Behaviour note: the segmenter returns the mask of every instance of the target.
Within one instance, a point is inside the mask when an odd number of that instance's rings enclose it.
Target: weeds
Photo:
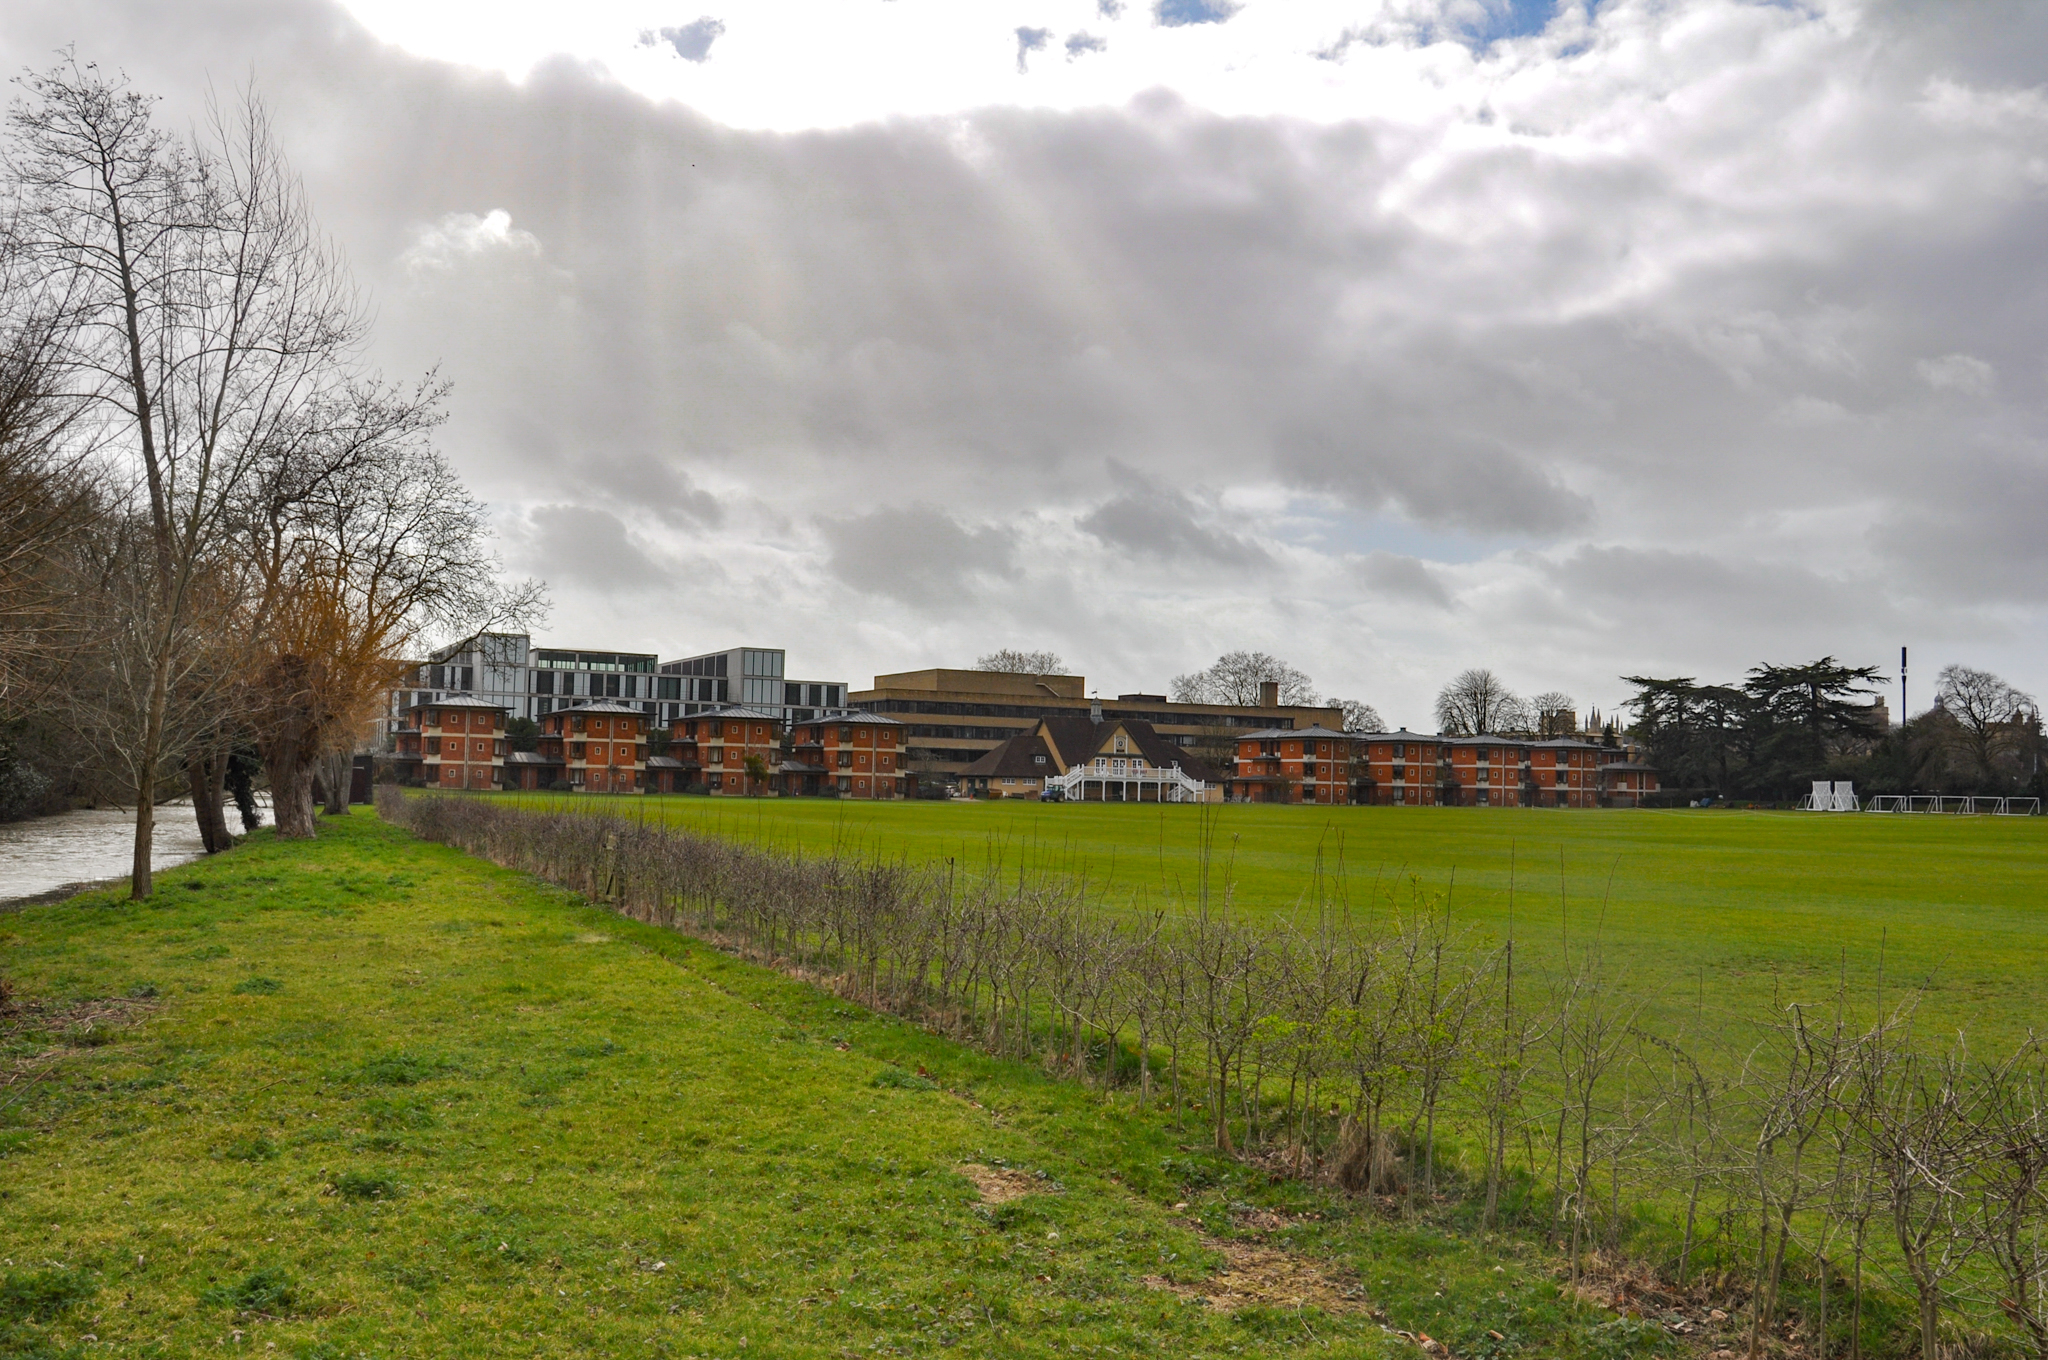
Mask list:
[[[255,1270],[235,1284],[218,1286],[202,1292],[201,1301],[210,1305],[227,1307],[237,1312],[281,1317],[290,1311],[296,1300],[296,1290],[291,1278],[282,1267],[272,1266]]]

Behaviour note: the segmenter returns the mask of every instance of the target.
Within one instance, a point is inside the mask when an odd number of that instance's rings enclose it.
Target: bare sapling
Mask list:
[[[1983,1246],[1996,1268],[1998,1310],[2022,1332],[2034,1360],[2048,1360],[2048,1074],[2044,1074],[2041,1045],[2030,1035],[2008,1059],[1985,1070],[1979,1077],[1984,1144],[1974,1181]]]

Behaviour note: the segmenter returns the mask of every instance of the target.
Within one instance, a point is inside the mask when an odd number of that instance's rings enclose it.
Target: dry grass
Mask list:
[[[1046,1181],[1040,1176],[1011,1167],[995,1167],[969,1162],[958,1167],[958,1172],[976,1186],[982,1203],[992,1205],[1008,1203],[1030,1194],[1043,1192],[1048,1189]]]
[[[1221,1239],[1202,1234],[1202,1246],[1223,1256],[1224,1264],[1218,1272],[1196,1283],[1178,1283],[1159,1276],[1144,1276],[1146,1286],[1204,1302],[1216,1311],[1231,1312],[1250,1307],[1317,1308],[1332,1314],[1371,1311],[1362,1286],[1342,1278],[1305,1257],[1265,1243],[1241,1239]],[[1290,1217],[1263,1210],[1243,1219],[1244,1225],[1262,1233],[1290,1225]]]

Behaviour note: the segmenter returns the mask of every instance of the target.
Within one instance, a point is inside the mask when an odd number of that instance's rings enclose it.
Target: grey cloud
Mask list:
[[[1481,534],[1554,535],[1582,528],[1593,522],[1593,504],[1564,485],[1537,460],[1482,431],[1466,432],[1433,423],[1391,421],[1375,429],[1368,418],[1355,432],[1332,426],[1300,429],[1282,440],[1277,464],[1301,484],[1336,493],[1366,513],[1392,509],[1427,525]]]
[[[1545,573],[1558,590],[1557,604],[1561,610],[1582,609],[1607,629],[1647,634],[1662,650],[1689,631],[1717,640],[1717,649],[1748,658],[1784,657],[1803,647],[1815,654],[1869,655],[1870,640],[1897,629],[1901,616],[1875,582],[1852,575],[1833,575],[1787,560],[1732,560],[1700,551],[1586,546],[1548,567]],[[1730,637],[1740,639],[1739,650],[1726,645]]]
[[[715,555],[793,631],[842,638],[849,672],[921,627],[953,637],[965,598],[1035,610],[1031,636],[1076,658],[1117,647],[1156,682],[1181,654],[1173,640],[1230,608],[1233,628],[1282,593],[1314,609],[1357,604],[1345,553],[1406,539],[1344,537],[1325,563],[1292,549],[1236,594],[1226,570],[1161,573],[1113,602],[1160,650],[1094,618],[1061,636],[1049,600],[1099,597],[1105,561],[1215,562],[1216,517],[1143,486],[1312,500],[1318,514],[1468,540],[1453,611],[1422,611],[1402,645],[1449,668],[1501,635],[1566,660],[1524,667],[1595,695],[1600,674],[1718,651],[1740,658],[1807,630],[2043,637],[2044,608],[2023,591],[2048,499],[2048,404],[2038,318],[2048,311],[2048,206],[2029,177],[2040,135],[2028,102],[2048,45],[2010,53],[1976,6],[1876,5],[1857,29],[1754,6],[1739,21],[1802,36],[1724,61],[1711,43],[1674,48],[1669,88],[1591,51],[1545,73],[1541,101],[1486,87],[1498,119],[1485,137],[1435,139],[1399,123],[1218,116],[1156,92],[1117,109],[996,109],[786,135],[726,128],[679,104],[644,100],[581,62],[549,62],[518,82],[404,56],[326,4],[24,0],[9,11],[0,58],[34,64],[77,33],[95,33],[180,124],[200,110],[199,69],[256,70],[318,212],[377,303],[373,359],[393,374],[439,365],[456,387],[443,440],[472,487],[511,516],[571,500]],[[1685,116],[1636,121],[1597,158],[1556,151],[1638,93]],[[838,581],[900,602],[903,632],[880,639],[833,614]],[[560,618],[603,605],[605,592],[566,556],[554,570]],[[2018,642],[2008,662],[2015,682],[2048,689],[2048,643]],[[1336,651],[1293,658],[1312,673],[1347,673]],[[1073,506],[1096,507],[1071,562]],[[1102,490],[1111,459],[1144,481]],[[2044,23],[2017,8],[2015,49]],[[1756,131],[1810,126],[1793,144]]]
[[[1989,395],[1995,381],[1995,370],[1985,361],[1963,353],[1952,353],[1937,358],[1920,360],[1915,366],[1918,374],[1930,387],[1977,396]]]
[[[1097,0],[1097,11],[1100,18],[1112,21],[1120,18],[1125,8],[1124,0]]]
[[[549,504],[534,507],[527,515],[523,560],[552,582],[614,594],[635,594],[667,590],[667,576],[638,544],[618,516],[604,510],[573,504]]]
[[[678,57],[698,64],[707,60],[712,43],[726,31],[722,20],[705,15],[685,25],[645,31],[640,35],[639,46],[653,46],[663,42],[669,45]]]
[[[879,508],[867,513],[823,520],[819,526],[830,548],[830,569],[846,584],[869,593],[887,596],[916,607],[952,612],[971,604],[979,582],[1015,577],[1017,540],[1013,531],[998,525],[969,529],[942,511],[926,505]]]
[[[1083,32],[1076,32],[1068,36],[1064,44],[1069,62],[1082,54],[1105,52],[1108,45],[1106,39]]]
[[[1998,431],[1988,431],[1923,469],[1867,531],[1862,544],[1883,566],[1881,571],[1897,593],[1929,599],[1946,608],[1991,603],[2006,605],[2039,601],[2039,583],[2048,567],[2048,465],[2040,447],[2015,443]]]
[[[1019,26],[1014,30],[1017,43],[1016,63],[1019,74],[1027,72],[1027,58],[1030,53],[1044,49],[1052,36],[1051,29]]]
[[[1194,503],[1184,493],[1157,485],[1126,468],[1112,467],[1116,479],[1124,490],[1077,521],[1080,527],[1106,544],[1163,560],[1189,560],[1236,568],[1265,568],[1273,565],[1270,556],[1252,540],[1201,524],[1196,518]]]
[[[1450,593],[1430,567],[1416,557],[1376,549],[1358,561],[1357,570],[1360,579],[1376,594],[1448,609],[1453,603]]]
[[[1236,14],[1242,6],[1234,0],[1156,0],[1153,9],[1155,21],[1163,26],[1173,27],[1206,24],[1218,24],[1226,22]]]

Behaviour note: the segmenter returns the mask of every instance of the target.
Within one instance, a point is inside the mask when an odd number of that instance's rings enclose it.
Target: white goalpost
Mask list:
[[[1801,802],[1801,808],[1808,811],[1851,812],[1860,810],[1861,805],[1853,787],[1853,781],[1812,781],[1811,793]]]
[[[1872,798],[1864,810],[1872,812],[1962,815],[2022,816],[2041,816],[2041,798],[2035,797],[1956,796],[1943,795],[1879,795]]]

